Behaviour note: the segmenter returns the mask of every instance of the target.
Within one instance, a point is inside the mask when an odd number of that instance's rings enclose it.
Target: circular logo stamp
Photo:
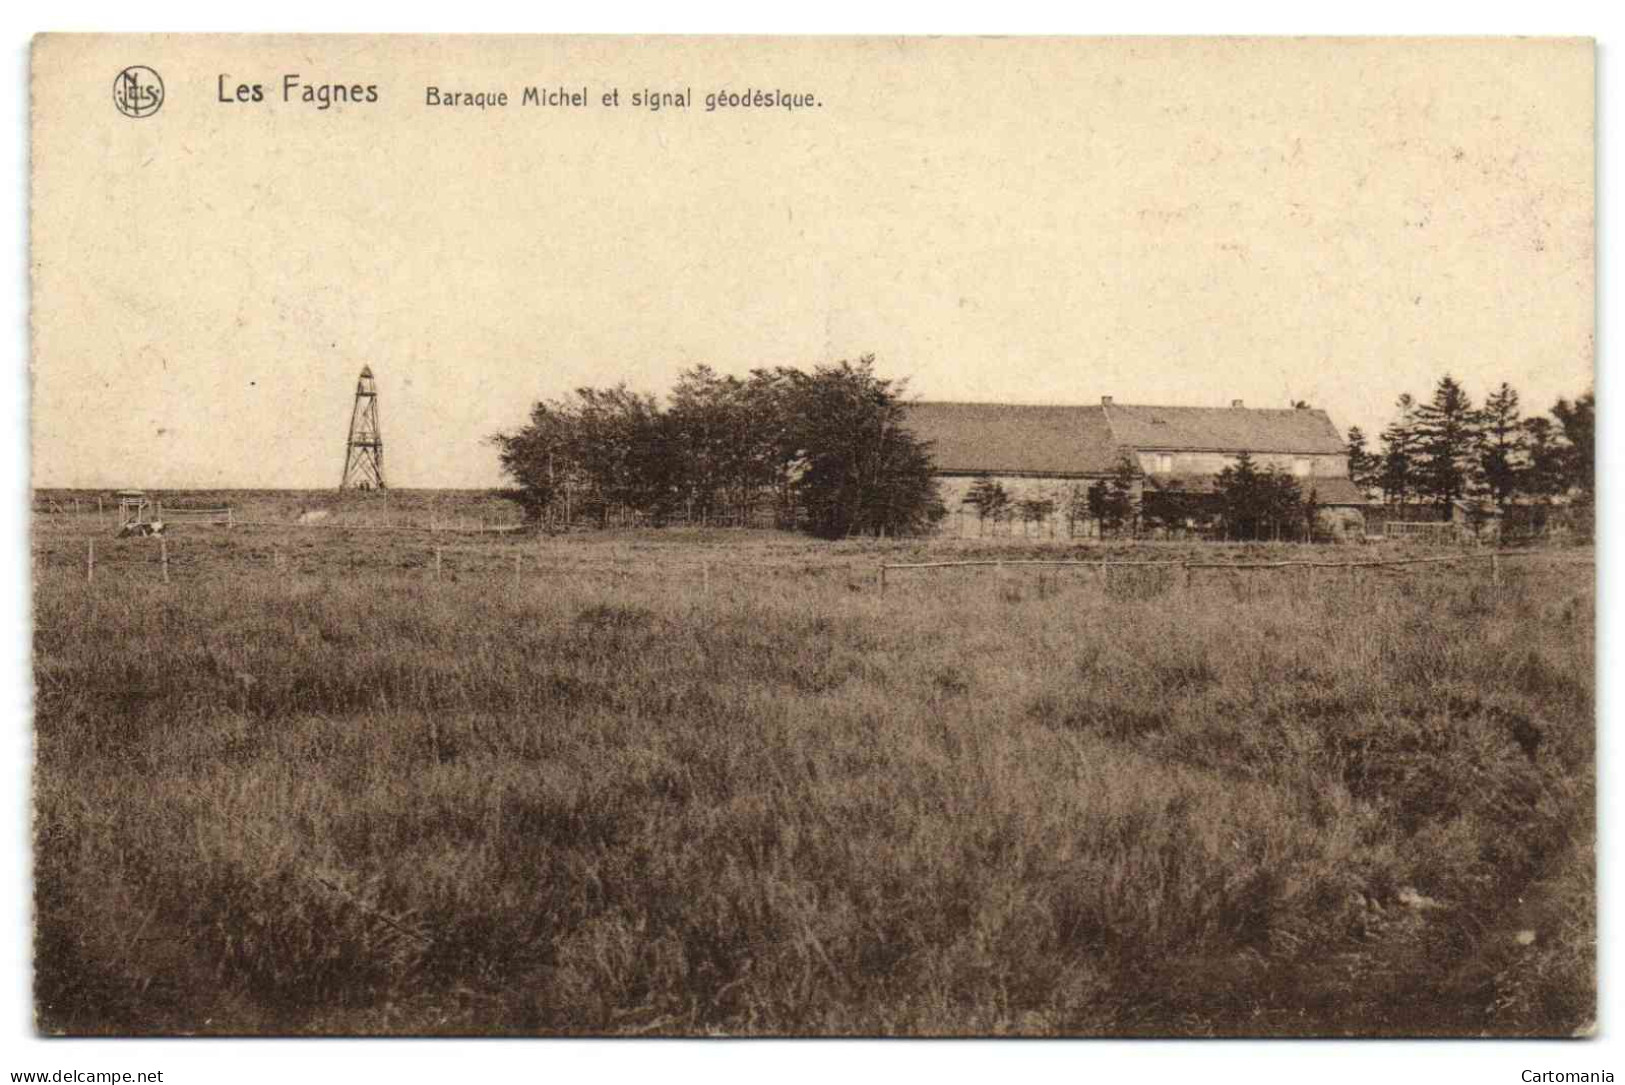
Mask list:
[[[132,65],[119,72],[113,84],[113,100],[120,112],[131,118],[144,118],[156,113],[163,103],[165,94],[163,82],[156,71],[144,65]]]

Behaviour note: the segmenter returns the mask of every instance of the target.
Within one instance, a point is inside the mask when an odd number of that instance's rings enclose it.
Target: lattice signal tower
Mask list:
[[[376,386],[370,366],[363,366],[358,380],[347,441],[345,463],[340,490],[386,489],[383,461],[383,445],[379,421]]]

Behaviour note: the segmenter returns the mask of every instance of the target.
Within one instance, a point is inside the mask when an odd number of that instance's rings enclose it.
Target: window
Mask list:
[[[1172,472],[1173,466],[1172,455],[1168,453],[1160,453],[1156,455],[1156,472],[1165,474]]]
[[[1312,475],[1313,462],[1310,458],[1304,457],[1299,457],[1294,460],[1293,469],[1293,474],[1298,477],[1308,477]]]

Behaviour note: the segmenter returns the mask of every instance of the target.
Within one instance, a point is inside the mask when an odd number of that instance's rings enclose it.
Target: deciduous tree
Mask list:
[[[874,375],[874,355],[866,355],[857,362],[818,367],[810,374],[794,370],[782,370],[788,382],[789,432],[800,467],[794,484],[798,503],[805,509],[811,531],[828,538],[856,534],[903,534],[925,530],[944,514],[928,446],[908,429],[902,385]]]

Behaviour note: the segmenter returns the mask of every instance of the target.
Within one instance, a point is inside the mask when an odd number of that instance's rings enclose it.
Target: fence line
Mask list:
[[[1348,570],[1489,561],[1493,584],[1501,584],[1501,558],[1546,558],[1557,564],[1595,566],[1594,558],[1570,555],[1564,550],[1479,550],[1436,556],[1340,561],[1293,559],[1271,561],[1135,560],[1030,559],[1024,558],[882,563],[878,570],[878,588],[884,597],[890,571],[1001,567],[1100,569],[1103,578],[1109,570],[1127,568],[1183,570],[1188,587],[1194,571]],[[515,585],[523,581],[527,563],[531,572],[542,575],[595,574],[623,575],[656,567],[700,570],[701,591],[709,597],[712,564],[724,570],[771,570],[789,574],[859,572],[868,567],[860,560],[824,563],[741,561],[720,556],[712,559],[664,559],[659,556],[627,555],[598,561],[549,564],[549,546],[476,546],[427,548],[426,569],[435,581],[443,580],[445,557],[472,556],[495,563],[498,570],[511,558]],[[167,538],[159,537],[156,562],[163,583],[169,584],[171,556]],[[93,582],[99,564],[93,538],[85,541],[84,566],[86,580]],[[281,547],[272,546],[267,557],[273,569],[282,570],[294,563]],[[31,547],[31,568],[40,557],[50,558],[53,549],[37,545]],[[523,561],[527,550],[534,555],[530,563]],[[180,558],[182,567],[192,564]]]
[[[966,567],[1043,566],[1066,566],[1103,569],[1126,567],[1178,567],[1185,571],[1187,585],[1193,570],[1349,569],[1445,563],[1486,559],[1490,562],[1493,582],[1500,583],[1500,559],[1506,557],[1559,556],[1561,551],[1498,550],[1466,552],[1443,556],[1385,559],[1343,562],[1292,560],[1261,562],[1209,562],[1186,560],[1162,561],[1009,560],[985,559],[958,561],[906,563],[883,563],[880,567],[878,582],[881,595],[885,594],[888,572],[892,570],[937,569]],[[1593,559],[1560,561],[1559,564],[1595,564]]]
[[[1269,569],[1302,567],[1307,568],[1358,568],[1438,563],[1489,558],[1493,560],[1497,554],[1483,553],[1479,554],[1464,554],[1436,557],[1393,559],[1382,559],[1348,562],[1320,562],[1307,560],[1297,561],[1221,563],[1207,562],[1184,562],[1185,568],[1208,569],[1236,568],[1241,569]]]
[[[984,566],[1078,566],[1083,567],[1124,566],[1164,567],[1183,566],[1190,563],[1182,560],[1150,561],[1077,560],[1071,559],[974,559],[962,561],[907,563],[886,563],[882,567],[888,569],[915,569]]]
[[[1269,562],[1207,562],[1182,559],[1159,561],[1027,559],[981,559],[958,561],[903,563],[885,563],[882,567],[888,569],[918,569],[987,566],[1169,567],[1208,569],[1266,569],[1296,567],[1347,568],[1453,562],[1527,556],[1556,556],[1563,551],[1500,550],[1496,551],[1468,552],[1445,556],[1402,558],[1346,562],[1325,562],[1306,560],[1289,560]],[[1593,564],[1590,560],[1581,558],[1577,563]]]

